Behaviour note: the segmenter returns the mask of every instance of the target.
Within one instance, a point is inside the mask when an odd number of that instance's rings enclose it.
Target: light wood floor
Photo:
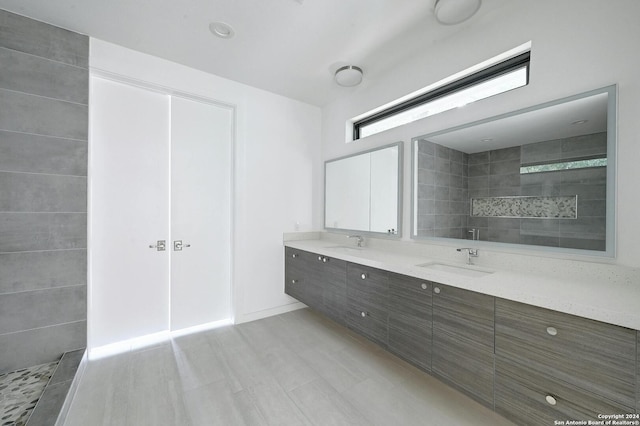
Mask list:
[[[505,419],[344,328],[307,309],[303,309],[253,322],[186,336],[161,345],[90,362],[80,384],[65,424],[70,426],[123,425],[184,426],[191,425],[409,425],[474,425],[511,425]]]

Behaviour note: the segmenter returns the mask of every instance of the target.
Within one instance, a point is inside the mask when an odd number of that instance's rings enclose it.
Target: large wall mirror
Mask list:
[[[604,88],[492,118],[412,139],[412,239],[442,238],[478,240],[502,244],[520,244],[547,250],[614,256],[616,117],[616,85]]]
[[[336,159],[325,162],[325,229],[340,230],[392,235],[401,235],[401,221],[402,143],[397,143],[349,156]]]

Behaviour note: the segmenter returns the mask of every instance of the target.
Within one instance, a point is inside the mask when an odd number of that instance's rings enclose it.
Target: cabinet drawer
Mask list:
[[[432,299],[432,284],[428,281],[389,272],[388,323],[388,348],[391,352],[426,371],[431,371],[432,309],[431,305]]]
[[[389,314],[388,325],[388,349],[393,353],[413,364],[426,371],[431,371],[431,365],[432,327],[430,311],[428,320],[406,315],[391,310]]]
[[[339,259],[323,256],[323,260],[318,263],[320,273],[319,277],[322,283],[325,284],[331,285],[346,292],[346,268],[347,262]],[[318,257],[316,256],[316,262]]]
[[[346,320],[348,327],[382,347],[386,349],[388,338],[387,318],[381,318],[377,316],[371,315],[367,309],[355,299],[349,298],[347,307]]]
[[[356,264],[348,263],[347,268],[347,288],[348,304],[355,303],[359,309],[366,312],[373,317],[386,323],[388,312],[388,273],[378,269]]]
[[[433,283],[433,318],[434,336],[437,331],[453,340],[473,346],[486,348],[493,352],[494,348],[494,297],[461,289]]]
[[[427,281],[394,273],[389,273],[389,300],[388,304],[389,310],[399,312],[406,315],[424,320],[431,321],[432,287],[432,283]]]
[[[598,395],[566,383],[552,376],[537,372],[525,366],[517,364],[497,355],[496,362],[495,393],[495,411],[519,425],[553,425],[555,420],[597,420],[598,414],[621,414],[634,412],[623,405],[604,399]],[[547,397],[554,398],[547,402]]]
[[[547,374],[567,383],[629,407],[634,407],[636,402],[635,393],[636,357],[636,331],[579,317],[515,302],[497,299],[496,304],[496,354],[527,366],[532,370]]]
[[[322,295],[321,288],[317,286],[314,282],[304,277],[297,275],[295,270],[285,272],[285,293],[304,303],[312,308],[318,309],[322,303]]]
[[[493,409],[494,363],[494,297],[434,283],[433,298],[433,337],[432,374],[487,406]]]

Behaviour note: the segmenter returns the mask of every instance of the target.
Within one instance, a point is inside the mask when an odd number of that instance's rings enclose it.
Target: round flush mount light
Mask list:
[[[444,25],[455,25],[464,22],[473,16],[479,9],[481,4],[481,0],[436,0],[434,11],[435,17],[438,22]]]
[[[230,25],[223,22],[211,22],[209,25],[209,29],[213,35],[221,38],[226,39],[232,38],[235,34],[234,29]]]
[[[363,77],[363,73],[362,69],[356,66],[351,65],[347,65],[340,68],[336,70],[334,78],[337,84],[344,87],[352,87],[357,85],[361,83]]]

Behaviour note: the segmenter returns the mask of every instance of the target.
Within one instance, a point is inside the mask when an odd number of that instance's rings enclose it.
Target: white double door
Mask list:
[[[233,110],[227,107],[110,80],[93,75],[91,79],[90,127],[89,274],[89,345],[93,348],[170,330],[178,330],[231,318],[231,231]],[[164,240],[164,250],[157,246]]]

